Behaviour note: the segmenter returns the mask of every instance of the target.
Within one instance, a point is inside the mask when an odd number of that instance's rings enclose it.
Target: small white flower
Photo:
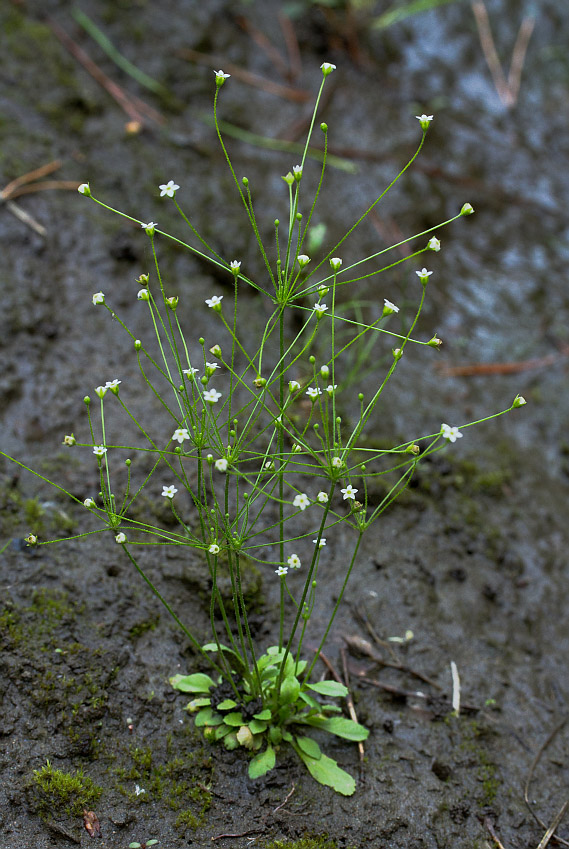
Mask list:
[[[209,308],[213,308],[219,306],[221,306],[221,302],[223,298],[223,296],[219,296],[215,295],[210,298],[206,299],[205,302]]]
[[[218,402],[222,395],[223,394],[214,389],[204,391],[204,400],[210,404],[214,404]]]
[[[222,356],[222,352],[220,347],[217,343],[209,349],[210,353],[219,358]]]
[[[305,267],[309,264],[310,260],[310,256],[303,254],[302,254],[297,257],[297,260],[301,268]]]
[[[333,271],[338,271],[342,265],[342,259],[338,257],[334,257],[330,259],[330,265]]]
[[[283,566],[279,566],[275,571],[277,575],[283,577],[284,575],[285,577],[288,572],[288,567]]]
[[[86,498],[83,503],[86,508],[92,508],[96,507],[96,505],[95,501],[91,498]]]
[[[238,275],[240,270],[241,265],[241,261],[234,260],[230,262],[230,268],[232,272],[236,275]]]
[[[225,472],[227,471],[228,463],[227,459],[223,458],[219,459],[215,461],[215,466],[217,470],[221,472]]]
[[[118,388],[122,381],[117,379],[115,379],[111,381],[107,381],[105,385],[105,389],[110,389],[113,393],[118,395]]]
[[[105,300],[105,296],[103,292],[99,292],[92,295],[92,302],[94,305],[103,304]]]
[[[148,290],[145,288],[143,288],[138,291],[137,295],[137,299],[145,301],[149,301],[150,300],[150,296]]]
[[[220,368],[220,366],[218,363],[214,363],[206,362],[206,372],[208,372],[210,376],[215,370]]]
[[[224,73],[222,69],[215,71],[214,72],[214,73],[216,77],[216,81],[218,85],[223,84],[226,79],[230,78],[230,74]]]
[[[115,542],[118,544],[123,544],[127,542],[127,538],[125,534],[121,532],[115,536]]]
[[[355,500],[355,496],[358,490],[354,488],[351,484],[348,484],[346,488],[341,489],[341,493],[343,494],[343,500]]]
[[[147,234],[150,235],[154,234],[155,230],[157,226],[157,222],[152,222],[152,221],[146,224],[142,223],[141,228],[146,230]]]
[[[399,312],[399,307],[398,307],[390,301],[384,298],[384,315],[388,314],[397,313]]]
[[[467,202],[467,203],[463,204],[460,213],[462,216],[474,214],[474,209],[471,204]]]
[[[135,786],[135,795],[138,796],[146,792],[145,789],[141,788],[137,783]]]
[[[199,372],[200,371],[196,368],[191,367],[183,370],[183,374],[184,374],[189,378],[191,378]]]
[[[294,443],[292,447],[292,452],[295,453],[299,453],[303,451],[302,446],[297,443]]]
[[[220,548],[217,544],[213,543],[208,548],[209,553],[216,555],[220,553]]]
[[[318,318],[321,318],[327,310],[328,308],[326,304],[316,303],[314,305],[314,310],[316,313]]]
[[[189,433],[187,428],[177,428],[171,438],[181,444],[186,440],[190,438]]]
[[[163,484],[162,496],[171,499],[173,499],[178,490],[174,485],[167,486]]]
[[[91,196],[90,188],[89,183],[84,183],[80,185],[79,185],[77,191],[78,189],[78,192],[86,196]]]
[[[415,117],[420,121],[421,127],[423,131],[427,130],[434,116],[430,115],[423,114]]]
[[[328,495],[325,491],[320,491],[317,496],[317,500],[321,503],[327,503],[329,499]]]
[[[103,457],[107,452],[107,448],[101,445],[97,445],[93,447],[93,453],[98,457]]]
[[[428,271],[424,266],[420,271],[416,271],[416,273],[422,281],[427,280],[429,276],[433,273],[432,271]]]
[[[65,435],[64,437],[63,444],[67,446],[72,446],[76,444],[76,438],[75,438],[73,433],[70,435]]]
[[[299,569],[301,566],[301,559],[295,554],[293,554],[288,557],[287,561],[289,568]]]
[[[325,547],[326,545],[326,538],[321,538],[319,542],[319,548]],[[313,539],[313,543],[317,545],[318,541],[317,539]]]
[[[303,172],[302,166],[300,165],[295,165],[292,170],[294,176],[297,181],[301,179]]]
[[[441,245],[440,240],[435,237],[432,237],[429,241],[427,247],[431,250],[435,251],[436,252],[440,251],[440,249]]]
[[[166,184],[162,184],[159,186],[160,192],[160,197],[167,196],[171,198],[175,197],[175,192],[181,187],[171,180]]]
[[[441,433],[443,437],[452,443],[456,442],[457,438],[462,438],[463,434],[459,431],[458,427],[452,427],[447,424],[442,423],[441,428]]]
[[[30,546],[36,545],[38,541],[38,537],[31,533],[25,538],[25,541],[29,547]]]
[[[105,395],[107,391],[107,387],[105,386],[99,386],[95,388],[95,390],[96,394],[102,399]]]
[[[527,403],[526,399],[522,396],[518,394],[515,398],[512,404],[513,408],[518,408],[527,404]]]
[[[306,394],[313,400],[315,400],[318,396],[322,394],[322,390],[318,387],[318,388],[314,387],[310,387],[306,390]]]
[[[289,383],[289,389],[291,393],[300,390],[300,384],[298,381],[294,380],[290,380]]]
[[[293,504],[294,507],[298,507],[303,512],[310,504],[310,500],[307,495],[303,493],[299,493],[294,497]]]
[[[336,456],[332,458],[331,463],[332,467],[335,468],[341,468],[343,464],[343,462],[341,458]]]
[[[328,377],[329,375],[329,367],[326,365],[322,365],[320,369],[320,375],[324,377]]]
[[[329,384],[326,388],[326,392],[327,392],[329,396],[332,396],[338,385],[336,384]]]
[[[326,77],[336,69],[336,65],[328,62],[324,62],[320,67],[324,76]]]

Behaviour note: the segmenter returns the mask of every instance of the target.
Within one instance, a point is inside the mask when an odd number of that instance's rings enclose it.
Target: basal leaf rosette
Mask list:
[[[250,674],[238,653],[224,646],[219,646],[224,658],[239,668],[238,672],[231,668],[227,679],[220,676],[216,680],[205,673],[173,676],[170,680],[172,687],[193,696],[186,708],[194,717],[195,726],[203,730],[204,737],[211,743],[222,743],[229,751],[243,746],[254,755],[249,764],[249,778],[256,779],[274,768],[281,746],[290,745],[316,781],[343,795],[351,795],[355,790],[355,782],[352,776],[321,751],[319,744],[305,732],[311,727],[353,742],[364,741],[370,732],[357,722],[339,715],[342,711],[338,705],[322,699],[345,697],[349,692],[344,685],[333,681],[325,681],[314,683],[301,682],[300,677],[308,664],[303,660],[296,662],[290,653],[273,645],[257,660],[254,674]],[[205,651],[219,651],[216,643],[203,646]]]

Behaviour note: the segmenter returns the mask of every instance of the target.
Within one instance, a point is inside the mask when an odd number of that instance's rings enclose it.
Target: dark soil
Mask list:
[[[33,549],[22,541],[31,530],[43,541],[89,530],[86,517],[57,491],[5,460],[0,467],[0,647],[0,849],[29,849],[91,843],[81,811],[94,810],[102,831],[97,845],[117,849],[153,838],[162,847],[263,847],[416,849],[535,848],[566,800],[568,780],[567,576],[568,414],[567,371],[568,151],[566,127],[569,98],[568,19],[558,3],[539,3],[517,105],[509,110],[500,105],[483,58],[469,3],[450,4],[377,32],[362,18],[306,2],[293,24],[303,64],[298,87],[315,92],[322,60],[338,64],[320,118],[329,124],[331,150],[357,165],[357,173],[331,168],[318,213],[332,244],[378,195],[413,153],[418,137],[417,113],[436,114],[422,156],[342,254],[352,260],[450,217],[468,200],[477,213],[440,232],[444,250],[428,256],[434,274],[420,332],[444,338],[443,351],[413,352],[401,366],[372,429],[374,440],[401,440],[507,408],[518,391],[528,399],[527,407],[475,429],[421,468],[411,488],[369,533],[325,654],[338,669],[347,637],[372,639],[363,615],[381,640],[414,631],[411,642],[391,644],[405,670],[387,668],[350,653],[351,682],[358,717],[370,730],[361,769],[356,745],[326,743],[326,750],[359,780],[355,796],[346,799],[316,784],[286,751],[266,779],[248,780],[246,757],[204,744],[183,709],[188,699],[168,686],[169,675],[203,668],[183,636],[136,575],[109,534]],[[233,63],[281,84],[291,84],[255,36],[262,31],[286,57],[279,3],[85,1],[82,6],[126,57],[166,86],[166,96],[152,95],[120,71],[73,20],[69,3],[5,1],[0,12],[1,185],[56,158],[63,162],[55,178],[89,182],[107,203],[184,236],[172,206],[157,199],[157,184],[175,179],[193,222],[224,256],[262,271],[210,123],[214,68]],[[137,335],[147,334],[134,280],[150,266],[146,235],[75,193],[55,190],[21,196],[15,202],[47,230],[43,237],[0,205],[2,256],[0,267],[0,448],[84,499],[99,489],[94,462],[62,446],[64,433],[87,434],[82,397],[103,381],[119,376],[125,393],[138,372],[130,341],[90,299],[100,288]],[[220,93],[222,119],[259,135],[283,138],[310,108],[242,83],[235,73]],[[208,640],[207,582],[199,559],[189,562],[174,551],[141,558],[150,576],[195,633]],[[225,284],[182,250],[161,245],[163,270],[194,342],[215,327],[202,301]],[[259,220],[271,222],[286,204],[281,178],[298,158],[228,139],[238,174],[249,175]],[[160,109],[166,120],[128,134],[126,114],[56,40],[50,20],[64,28],[113,80]],[[249,585],[256,641],[271,646],[278,630],[275,580],[252,574]],[[357,295],[400,303],[405,321],[417,297],[414,267],[405,266]],[[487,3],[499,54],[508,62],[522,16],[518,2]],[[329,556],[326,587],[332,601],[340,588],[350,539],[341,535]],[[469,376],[447,374],[440,365],[527,363],[520,371],[488,368]],[[451,660],[459,667],[463,705],[459,718],[451,714]],[[139,397],[137,410],[144,421],[161,421],[156,401]],[[182,58],[187,47],[214,56],[203,66]],[[163,504],[149,494],[146,508],[163,522]],[[47,786],[36,779],[48,764],[60,774]],[[132,435],[118,416],[108,426],[125,428],[125,444]],[[361,374],[361,392],[375,379],[372,373]],[[562,822],[556,834],[569,841],[569,827]],[[258,304],[245,294],[253,322]],[[326,616],[323,599],[316,625]]]

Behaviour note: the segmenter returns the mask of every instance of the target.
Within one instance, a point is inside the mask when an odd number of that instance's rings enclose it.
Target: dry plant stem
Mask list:
[[[563,805],[544,835],[537,848],[538,849],[545,849],[554,835],[554,833],[564,816],[569,806],[569,799]]]
[[[483,824],[490,834],[498,849],[506,849],[502,843],[497,836],[492,823],[488,817],[484,817]]]
[[[344,683],[348,690],[348,694],[346,697],[346,703],[350,717],[354,722],[358,722],[357,714],[355,708],[350,689],[350,684],[348,660],[346,650],[342,648],[340,651],[344,678]],[[363,742],[359,740],[358,744],[359,760],[360,781],[362,785],[365,784],[365,771],[364,767],[365,757],[365,752]]]
[[[238,25],[247,33],[257,46],[261,50],[266,54],[270,61],[278,70],[283,77],[287,77],[289,73],[289,69],[285,60],[278,49],[273,46],[265,34],[259,30],[244,16],[237,16],[236,19]]]
[[[506,80],[496,49],[491,30],[488,14],[483,0],[473,0],[472,7],[479,35],[480,43],[498,95],[504,106],[511,108],[516,104],[519,92],[524,62],[527,49],[535,23],[535,18],[526,16],[522,21],[513,50],[509,74]]]
[[[539,825],[547,831],[547,826],[540,818],[535,811],[529,800],[529,788],[536,768],[545,750],[550,744],[559,732],[565,725],[569,717],[564,717],[553,729],[538,750],[530,767],[524,788],[524,800],[528,808]],[[569,846],[569,842],[564,840],[556,835],[556,840],[564,846]]]
[[[45,227],[38,222],[24,210],[12,201],[5,201],[6,209],[17,218],[41,236],[43,237],[47,235],[47,231]]]
[[[0,192],[0,196],[4,199],[8,199],[13,197],[16,190],[22,186],[31,183],[44,177],[52,173],[60,168],[62,164],[60,160],[55,160],[24,174],[16,178],[6,185],[4,189]]]
[[[295,102],[305,102],[311,99],[312,95],[306,91],[277,83],[224,60],[223,67],[228,73],[246,84],[287,100]],[[190,48],[183,48],[176,52],[179,57],[188,61],[198,63],[208,67],[220,65],[222,60],[214,55],[202,53]]]
[[[73,57],[79,61],[88,72],[108,93],[121,107],[131,120],[137,124],[144,125],[148,119],[160,124],[165,124],[166,120],[163,115],[136,96],[127,94],[118,84],[113,81],[104,73],[81,47],[52,19],[48,17],[47,22],[55,35]]]
[[[536,369],[552,365],[569,355],[569,345],[562,345],[558,354],[551,354],[543,357],[509,363],[478,363],[460,366],[448,366],[436,364],[435,368],[446,376],[470,376],[484,374],[512,374]]]
[[[380,657],[373,649],[369,642],[358,637],[345,636],[344,639],[349,648],[367,656],[374,661],[374,663],[388,668],[392,668],[408,674],[432,686],[438,690],[442,689],[439,684],[429,677],[400,662],[397,658],[393,661],[387,661]]]
[[[292,80],[296,80],[300,76],[302,69],[302,61],[297,37],[291,20],[279,10],[277,14],[278,19],[287,51],[288,60],[290,69],[288,75]]]

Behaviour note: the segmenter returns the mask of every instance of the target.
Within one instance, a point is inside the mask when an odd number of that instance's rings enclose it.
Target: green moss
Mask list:
[[[150,619],[141,621],[132,626],[129,630],[128,634],[130,640],[135,641],[147,632],[155,630],[160,620],[160,616],[158,615]]]
[[[263,844],[264,849],[338,849],[338,844],[326,834],[311,834],[303,837],[297,840],[278,840]],[[347,849],[355,849],[355,847],[347,847]]]
[[[52,767],[48,760],[46,765],[39,770],[34,771],[30,784],[31,794],[35,810],[43,817],[65,814],[69,816],[80,816],[85,809],[89,810],[93,809],[103,792],[101,787],[95,785],[93,781],[80,770],[74,774],[63,772]]]

